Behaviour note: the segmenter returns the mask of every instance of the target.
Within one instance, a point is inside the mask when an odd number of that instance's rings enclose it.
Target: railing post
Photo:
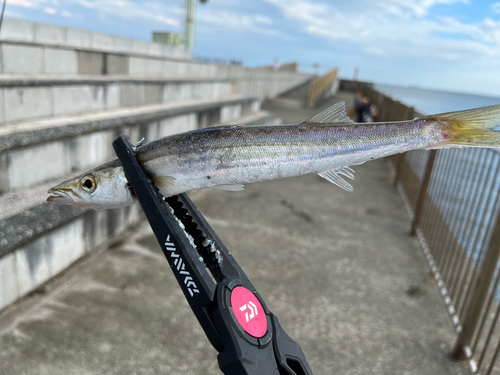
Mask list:
[[[435,158],[436,158],[437,150],[431,150],[430,153],[422,183],[421,183],[418,194],[415,206],[415,213],[413,221],[411,227],[410,233],[413,237],[416,233],[416,229],[419,224],[422,213],[426,195],[430,181],[431,176],[433,169]]]
[[[391,121],[391,115],[390,115],[393,104],[394,103],[392,99],[386,96],[384,101],[384,105],[381,112],[381,117],[380,121]]]
[[[500,254],[500,212],[497,216],[494,228],[480,272],[472,294],[462,326],[462,329],[457,339],[453,352],[453,358],[460,359],[466,357],[464,348],[470,345],[478,323],[480,319],[481,311],[488,296],[490,286],[494,276]]]

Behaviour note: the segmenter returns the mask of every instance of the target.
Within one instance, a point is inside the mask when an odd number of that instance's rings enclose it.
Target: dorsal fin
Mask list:
[[[347,116],[344,102],[340,102],[331,106],[307,120],[303,122],[308,125],[335,124],[333,123],[344,124],[353,124],[354,122]]]

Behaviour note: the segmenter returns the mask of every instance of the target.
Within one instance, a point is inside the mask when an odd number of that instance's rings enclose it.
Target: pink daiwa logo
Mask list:
[[[232,290],[231,297],[231,306],[236,319],[243,329],[252,336],[259,338],[264,336],[267,331],[267,317],[263,311],[263,307],[253,292],[243,287],[239,286]]]
[[[258,311],[257,306],[252,302],[250,301],[246,304],[245,304],[239,308],[241,310],[239,311],[244,311],[248,308],[250,310],[250,314],[247,313],[249,312],[245,312],[245,316],[246,322],[247,322],[252,319],[256,316],[258,315]]]

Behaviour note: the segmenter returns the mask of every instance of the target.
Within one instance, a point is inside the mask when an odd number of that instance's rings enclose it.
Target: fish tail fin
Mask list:
[[[446,139],[444,147],[500,147],[500,105],[475,109],[441,114],[424,117],[423,119],[440,123],[443,127],[443,133]]]

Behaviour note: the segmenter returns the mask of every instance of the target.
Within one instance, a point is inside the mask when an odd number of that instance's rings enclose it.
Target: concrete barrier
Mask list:
[[[37,118],[95,112],[120,108],[166,103],[171,103],[184,100],[207,99],[214,99],[233,94],[235,89],[232,83],[226,80],[202,79],[195,80],[165,79],[136,79],[128,78],[124,79],[112,78],[75,78],[47,79],[43,77],[31,77],[17,80],[13,78],[5,79],[0,78],[0,125],[11,122],[32,120]]]
[[[19,215],[6,221],[0,221],[4,237],[17,229],[31,230],[33,240],[5,254],[0,257],[0,310],[33,290],[65,269],[75,261],[116,236],[141,219],[142,215],[139,205],[119,209],[98,212],[79,208],[58,206],[45,203],[28,211],[30,215]],[[38,227],[39,232],[35,233]]]

